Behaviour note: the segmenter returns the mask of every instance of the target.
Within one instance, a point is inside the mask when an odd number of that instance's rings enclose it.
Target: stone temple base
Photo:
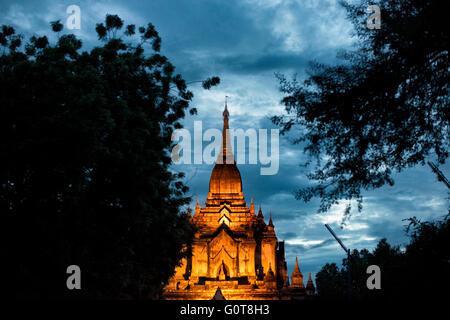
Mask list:
[[[278,290],[268,290],[265,288],[252,288],[252,285],[237,285],[226,283],[231,281],[225,281],[219,284],[199,285],[194,285],[188,290],[169,290],[165,292],[164,297],[168,300],[211,300],[219,287],[223,295],[226,300],[278,300],[280,299]]]
[[[215,295],[218,287],[226,300],[292,300],[290,299],[301,300],[308,298],[304,290],[298,288],[294,294],[293,289],[285,288],[279,290],[274,286],[261,286],[249,284],[243,285],[239,285],[237,280],[231,281],[205,281],[205,284],[195,284],[179,283],[178,288],[174,287],[166,287],[164,294],[164,299],[169,300],[211,300]]]

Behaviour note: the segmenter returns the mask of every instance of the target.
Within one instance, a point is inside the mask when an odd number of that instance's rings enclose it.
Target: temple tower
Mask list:
[[[226,102],[223,117],[222,145],[210,177],[209,188],[205,205],[201,207],[198,198],[193,217],[188,207],[188,217],[197,230],[191,249],[192,255],[182,261],[181,266],[177,267],[174,275],[170,280],[164,291],[164,299],[209,300],[218,296],[233,300],[276,300],[289,297],[289,282],[284,254],[284,242],[278,242],[271,215],[266,225],[260,204],[257,216],[252,198],[248,208],[244,196],[241,175],[234,159],[229,132],[229,112]],[[293,275],[293,288],[297,288],[297,283]]]

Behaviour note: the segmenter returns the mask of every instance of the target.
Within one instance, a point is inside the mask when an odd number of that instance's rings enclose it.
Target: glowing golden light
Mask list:
[[[250,207],[247,207],[243,194],[241,176],[232,155],[230,142],[227,134],[229,113],[225,104],[222,148],[212,172],[205,207],[200,207],[198,198],[194,214],[190,220],[197,230],[192,246],[192,255],[181,261],[181,265],[175,269],[175,273],[164,290],[164,299],[201,300],[219,299],[236,300],[258,300],[303,299],[314,294],[314,288],[310,273],[306,290],[303,284],[303,276],[300,272],[297,259],[292,278],[292,285],[290,285],[284,254],[284,241],[277,240],[271,216],[267,225],[260,207],[256,216],[252,197]]]

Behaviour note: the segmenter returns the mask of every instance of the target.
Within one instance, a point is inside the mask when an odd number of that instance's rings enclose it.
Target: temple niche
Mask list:
[[[164,298],[170,300],[208,300],[215,299],[238,300],[262,300],[303,299],[311,297],[315,292],[310,273],[306,288],[303,284],[303,276],[299,268],[297,258],[290,285],[284,251],[284,241],[277,240],[271,215],[266,225],[261,205],[256,214],[253,197],[248,208],[243,193],[241,176],[233,157],[228,131],[229,113],[225,104],[222,140],[222,147],[211,174],[208,193],[204,208],[200,206],[198,198],[193,216],[188,209],[189,220],[197,229],[191,250],[192,255],[183,260],[164,289]]]

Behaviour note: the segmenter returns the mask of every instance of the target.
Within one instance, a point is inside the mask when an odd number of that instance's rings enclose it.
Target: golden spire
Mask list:
[[[250,212],[250,213],[254,215],[255,214],[255,210],[253,201],[253,197],[251,197]]]
[[[223,116],[224,120],[223,124],[222,141],[222,149],[219,155],[218,156],[216,163],[223,164],[235,164],[234,157],[231,148],[229,129],[229,113],[227,107],[227,103],[225,100],[225,108],[223,112]]]
[[[240,173],[235,162],[230,141],[229,125],[228,123],[229,113],[227,108],[227,104],[225,101],[225,107],[223,113],[223,118],[222,147],[217,157],[216,163],[211,174],[208,196],[206,200],[206,205],[221,201],[225,199],[229,199],[236,203],[241,203],[245,206],[245,202],[242,191],[242,182]]]
[[[303,280],[303,276],[300,270],[298,263],[298,259],[296,256],[296,260],[294,270],[291,276],[291,282],[293,287],[305,288],[304,287]]]
[[[270,212],[269,224],[268,225],[272,227],[273,227],[273,225],[271,213]]]

